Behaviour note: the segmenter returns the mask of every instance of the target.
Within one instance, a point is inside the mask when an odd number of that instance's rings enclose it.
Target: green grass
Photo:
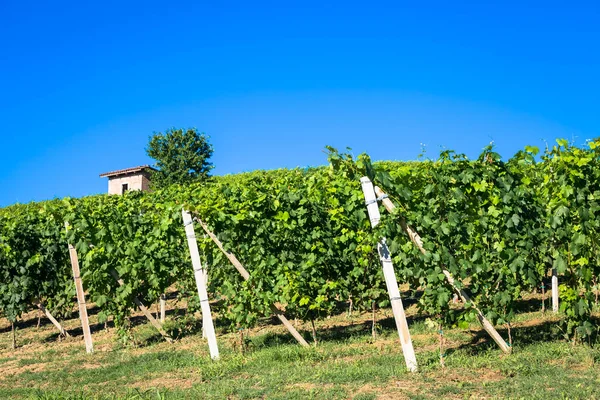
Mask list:
[[[546,339],[555,319],[536,313],[521,314],[513,332],[515,342],[513,355],[504,356],[475,325],[469,331],[449,330],[444,333],[449,342],[445,368],[440,367],[437,332],[429,330],[422,321],[410,324],[420,369],[416,374],[408,374],[391,318],[382,318],[377,340],[371,338],[367,315],[357,317],[352,325],[343,315],[319,323],[320,342],[318,346],[306,349],[294,344],[280,327],[264,326],[253,332],[245,355],[236,347],[237,333],[219,336],[222,360],[215,362],[210,360],[205,342],[198,336],[189,336],[172,345],[153,341],[141,348],[128,348],[116,344],[109,334],[96,334],[100,348],[92,355],[84,354],[81,340],[75,339],[59,343],[42,343],[47,332],[33,333],[22,342],[33,343],[17,350],[0,352],[0,398],[51,399],[304,399],[423,399],[446,398],[600,399],[600,350],[584,345],[574,346],[558,339]],[[148,326],[139,326],[139,335],[148,335]]]

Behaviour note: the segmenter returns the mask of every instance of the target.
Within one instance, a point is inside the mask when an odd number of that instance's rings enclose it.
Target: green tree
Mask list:
[[[207,135],[198,132],[197,128],[179,129],[170,128],[163,133],[154,133],[150,137],[146,152],[151,158],[155,159],[158,170],[152,174],[152,183],[154,187],[161,188],[176,184],[184,184],[196,181],[201,181],[207,179],[213,167],[209,160],[213,153],[213,148]]]

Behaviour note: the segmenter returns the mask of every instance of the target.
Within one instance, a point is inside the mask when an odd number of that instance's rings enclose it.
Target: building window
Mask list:
[[[128,184],[122,184],[122,189],[121,194],[123,194],[128,191]]]

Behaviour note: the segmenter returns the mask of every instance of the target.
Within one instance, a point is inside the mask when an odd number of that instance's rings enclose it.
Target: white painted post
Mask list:
[[[553,311],[554,313],[558,313],[559,309],[559,287],[557,269],[553,267],[552,272],[552,297]]]
[[[378,245],[378,251],[382,264],[383,271],[400,340],[407,367],[412,373],[418,371],[418,366],[401,298],[389,250],[384,237]],[[372,184],[368,177],[362,177],[361,183],[372,227],[374,227],[380,222],[380,214],[374,189]]]
[[[192,218],[189,212],[182,210],[183,221],[187,237],[188,245],[191,257],[201,305],[203,321],[203,326],[206,330],[207,337],[211,356],[214,360],[219,359],[219,354],[213,322],[211,314],[206,284],[206,274],[200,260],[199,252]]]
[[[93,343],[90,329],[86,303],[82,282],[80,275],[80,270],[77,251],[72,244],[68,244],[69,251],[76,291],[78,301],[79,311],[86,348],[86,353],[93,353]],[[68,223],[64,223],[66,230],[70,229]]]
[[[378,245],[378,251],[381,260],[385,279],[397,328],[407,367],[411,372],[417,372],[418,366],[405,314],[398,286],[390,253],[384,237]]]

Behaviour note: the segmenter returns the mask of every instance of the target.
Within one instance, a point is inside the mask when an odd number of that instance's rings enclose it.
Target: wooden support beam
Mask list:
[[[401,344],[407,368],[412,372],[417,372],[418,366],[408,326],[391,257],[385,238],[382,238],[378,245],[378,252],[382,265],[385,280]],[[372,183],[368,177],[364,177],[360,180],[371,224],[374,229],[380,223],[380,215],[379,206]]]
[[[384,238],[378,245],[378,251],[382,264],[385,279],[397,328],[407,368],[412,372],[417,372],[418,366],[411,338],[405,313],[398,286],[390,253]]]
[[[140,310],[149,321],[152,325],[161,335],[168,343],[173,343],[173,339],[165,332],[162,326],[151,313],[144,304],[140,301],[138,297],[134,297],[134,302]],[[110,273],[120,286],[124,285],[123,281],[115,270],[111,270]]]
[[[245,280],[249,279],[250,275],[245,268],[233,253],[225,250],[220,240],[209,230],[207,226],[197,215],[194,219],[199,223],[204,230],[221,251],[230,261]],[[298,342],[305,347],[310,347],[306,341],[294,327],[285,316],[283,312],[276,306],[273,303],[270,307],[272,311]]]
[[[78,256],[77,252],[73,245],[68,244],[70,258],[78,302],[80,318],[82,326],[87,353],[93,353],[93,343],[90,329],[84,292],[80,272]],[[66,230],[70,229],[68,223],[64,223]]]
[[[64,337],[70,337],[69,333],[64,329],[64,328],[52,315],[44,306],[41,302],[36,302],[36,305],[46,316],[59,331]]]
[[[470,298],[466,292],[458,287],[449,271],[442,269],[442,272],[451,286],[457,293],[463,302],[470,304],[472,308],[476,311],[478,319],[485,331],[488,333],[501,349],[505,353],[510,354],[513,350],[500,335],[494,327]],[[399,216],[399,220],[402,228],[408,235],[411,240],[424,255],[428,253],[423,246],[422,240],[418,234],[409,226],[407,224],[405,219]],[[389,198],[384,198],[382,201],[384,206],[388,212],[393,213],[396,207]],[[375,186],[375,192],[378,197],[384,197],[387,195],[379,187]]]
[[[195,231],[192,218],[189,212],[182,210],[182,215],[194,271],[202,311],[203,323],[203,327],[206,331],[211,357],[214,360],[219,359],[219,354],[213,322],[211,314],[207,290],[207,276],[206,271],[201,264]]]

